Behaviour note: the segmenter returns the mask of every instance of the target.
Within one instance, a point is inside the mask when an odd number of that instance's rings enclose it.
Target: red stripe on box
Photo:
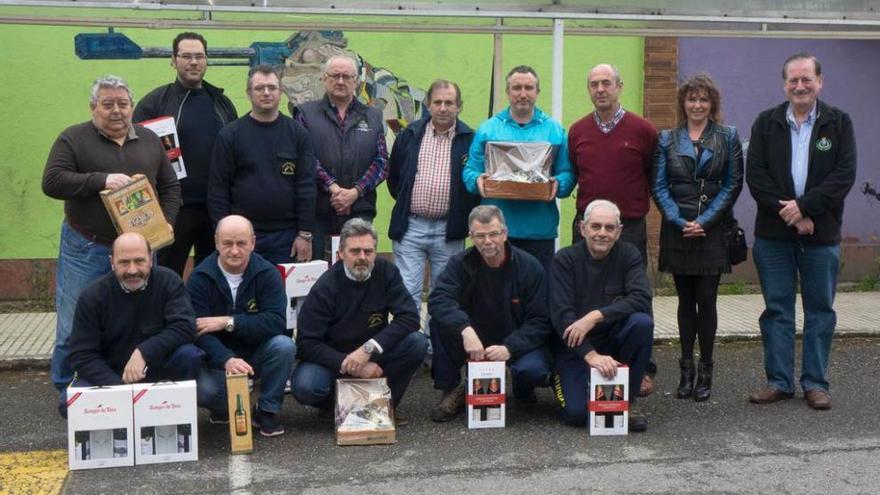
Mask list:
[[[136,403],[147,391],[147,389],[144,389],[140,391],[133,397],[133,403]]]
[[[77,392],[72,396],[68,398],[67,403],[68,406],[72,405],[82,394],[83,393]]]
[[[505,394],[485,394],[481,395],[468,395],[466,399],[466,404],[473,406],[479,406],[500,405],[505,404],[506,401]]]
[[[588,410],[592,412],[623,412],[628,411],[629,407],[628,401],[590,401],[588,404]]]
[[[168,151],[167,152],[167,153],[169,160],[173,160],[181,156],[181,152],[180,148],[175,148]]]
[[[295,267],[291,267],[289,271],[287,271],[285,267],[280,265],[276,265],[276,267],[279,271],[283,280],[287,280],[285,279],[294,271]]]

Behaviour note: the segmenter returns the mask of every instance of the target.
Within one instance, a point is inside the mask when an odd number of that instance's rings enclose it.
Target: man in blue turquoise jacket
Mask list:
[[[285,291],[277,268],[253,251],[256,241],[252,224],[244,217],[230,214],[218,223],[215,238],[217,251],[204,260],[190,276],[187,289],[197,316],[196,325],[198,332],[197,345],[205,351],[208,365],[199,378],[199,405],[210,409],[212,422],[228,421],[225,373],[240,373],[258,376],[260,380],[260,398],[252,417],[262,436],[276,436],[285,433],[279,420],[285,385],[291,374],[296,350],[293,341],[285,333]]]
[[[570,196],[575,184],[568,152],[566,135],[562,126],[535,106],[540,89],[538,76],[532,67],[518,65],[508,73],[506,91],[510,104],[509,108],[495,115],[479,127],[469,150],[469,158],[463,173],[463,180],[468,190],[485,198],[483,182],[487,175],[485,171],[485,145],[491,141],[518,142],[547,142],[554,147],[555,156],[551,171],[554,197],[563,198]],[[559,220],[559,211],[554,201],[509,200],[505,199],[483,199],[483,204],[494,204],[502,210],[507,220],[511,244],[528,252],[539,260],[546,271],[550,268],[554,254]]]

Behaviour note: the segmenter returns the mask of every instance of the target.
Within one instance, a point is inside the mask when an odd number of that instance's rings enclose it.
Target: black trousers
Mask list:
[[[174,232],[175,240],[173,244],[162,249],[157,254],[157,260],[159,264],[173,270],[182,277],[191,249],[195,248],[194,268],[213,252],[215,248],[212,224],[205,204],[195,204],[193,205],[183,205],[180,209],[174,225]]]

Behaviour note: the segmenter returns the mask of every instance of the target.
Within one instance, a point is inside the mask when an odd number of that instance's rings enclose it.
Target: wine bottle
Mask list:
[[[234,415],[234,420],[235,432],[237,436],[245,436],[247,433],[247,421],[246,412],[243,407],[241,394],[237,394],[237,406]]]

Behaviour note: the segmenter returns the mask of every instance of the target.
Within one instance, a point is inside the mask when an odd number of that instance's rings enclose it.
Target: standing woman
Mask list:
[[[721,124],[720,94],[709,75],[699,74],[683,82],[678,89],[678,127],[660,132],[654,166],[652,188],[654,199],[664,218],[661,228],[659,270],[673,275],[679,299],[677,315],[681,349],[680,367],[681,375],[676,397],[704,401],[710,397],[713,368],[713,350],[717,324],[716,302],[720,276],[731,271],[725,233],[733,218],[732,208],[742,189],[743,177],[742,147],[735,127]],[[694,368],[694,343],[699,338],[700,358],[696,372]]]

